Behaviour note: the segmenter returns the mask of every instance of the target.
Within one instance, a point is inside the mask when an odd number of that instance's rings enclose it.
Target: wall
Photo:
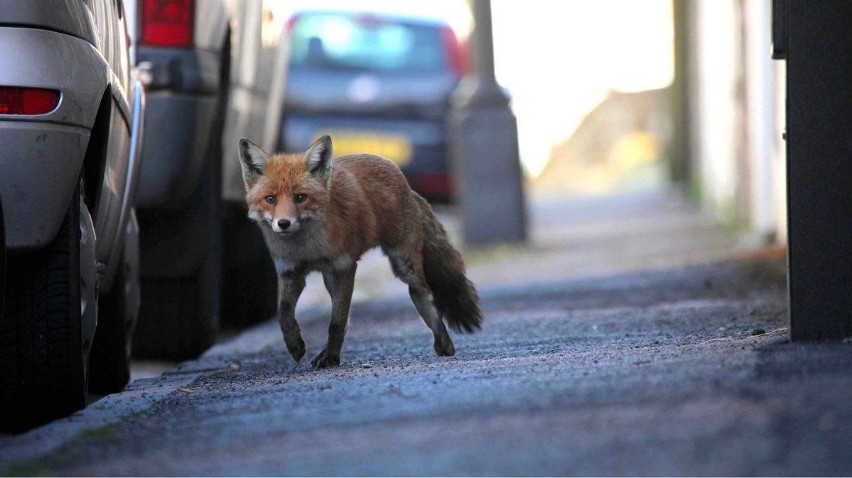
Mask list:
[[[687,50],[685,72],[688,134],[689,170],[696,195],[704,206],[722,219],[744,227],[757,242],[776,242],[786,237],[783,146],[781,135],[783,128],[783,64],[771,60],[771,2],[763,0],[673,0],[690,2],[684,20],[688,24],[682,29],[689,37],[682,43]]]

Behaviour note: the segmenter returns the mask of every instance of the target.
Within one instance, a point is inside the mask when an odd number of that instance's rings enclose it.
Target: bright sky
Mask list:
[[[673,78],[671,0],[492,0],[492,10],[496,75],[499,83],[511,92],[513,109],[517,117],[521,159],[525,171],[533,176],[539,173],[549,158],[551,146],[571,135],[584,116],[601,101],[609,90],[636,91],[666,87]],[[354,9],[370,8],[445,18],[462,34],[470,28],[471,18],[466,0],[293,0],[279,2],[283,14],[302,8],[334,7]]]

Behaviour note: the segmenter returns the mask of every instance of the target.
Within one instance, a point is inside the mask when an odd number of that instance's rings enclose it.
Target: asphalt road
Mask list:
[[[127,391],[105,398],[80,413],[0,444],[0,472],[7,475],[398,475],[852,475],[852,409],[852,345],[794,345],[787,341],[784,265],[781,258],[757,259],[593,278],[489,286],[481,289],[486,320],[482,333],[453,336],[458,354],[447,359],[433,356],[431,336],[406,300],[393,297],[355,305],[340,368],[319,370],[292,361],[277,338],[255,351],[221,349],[159,377],[135,381]],[[302,310],[303,330],[310,353],[316,353],[325,341],[326,318],[323,306]],[[249,334],[277,334],[272,324],[263,324]]]

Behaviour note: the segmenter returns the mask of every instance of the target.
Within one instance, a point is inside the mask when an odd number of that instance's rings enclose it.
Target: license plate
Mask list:
[[[365,132],[349,130],[345,131],[331,130],[319,133],[331,136],[333,153],[335,157],[353,154],[373,154],[387,159],[401,167],[409,163],[411,159],[412,151],[411,143],[405,135],[390,133]]]

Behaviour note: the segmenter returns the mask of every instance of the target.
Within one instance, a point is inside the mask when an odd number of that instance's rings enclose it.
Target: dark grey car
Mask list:
[[[464,51],[451,27],[440,20],[409,17],[397,14],[324,10],[299,12],[290,21],[290,56],[281,131],[281,148],[290,151],[304,150],[318,135],[329,134],[334,138],[335,155],[367,152],[383,156],[399,165],[413,188],[432,201],[450,201],[452,188],[448,164],[448,142],[447,119],[450,97],[465,69]]]

